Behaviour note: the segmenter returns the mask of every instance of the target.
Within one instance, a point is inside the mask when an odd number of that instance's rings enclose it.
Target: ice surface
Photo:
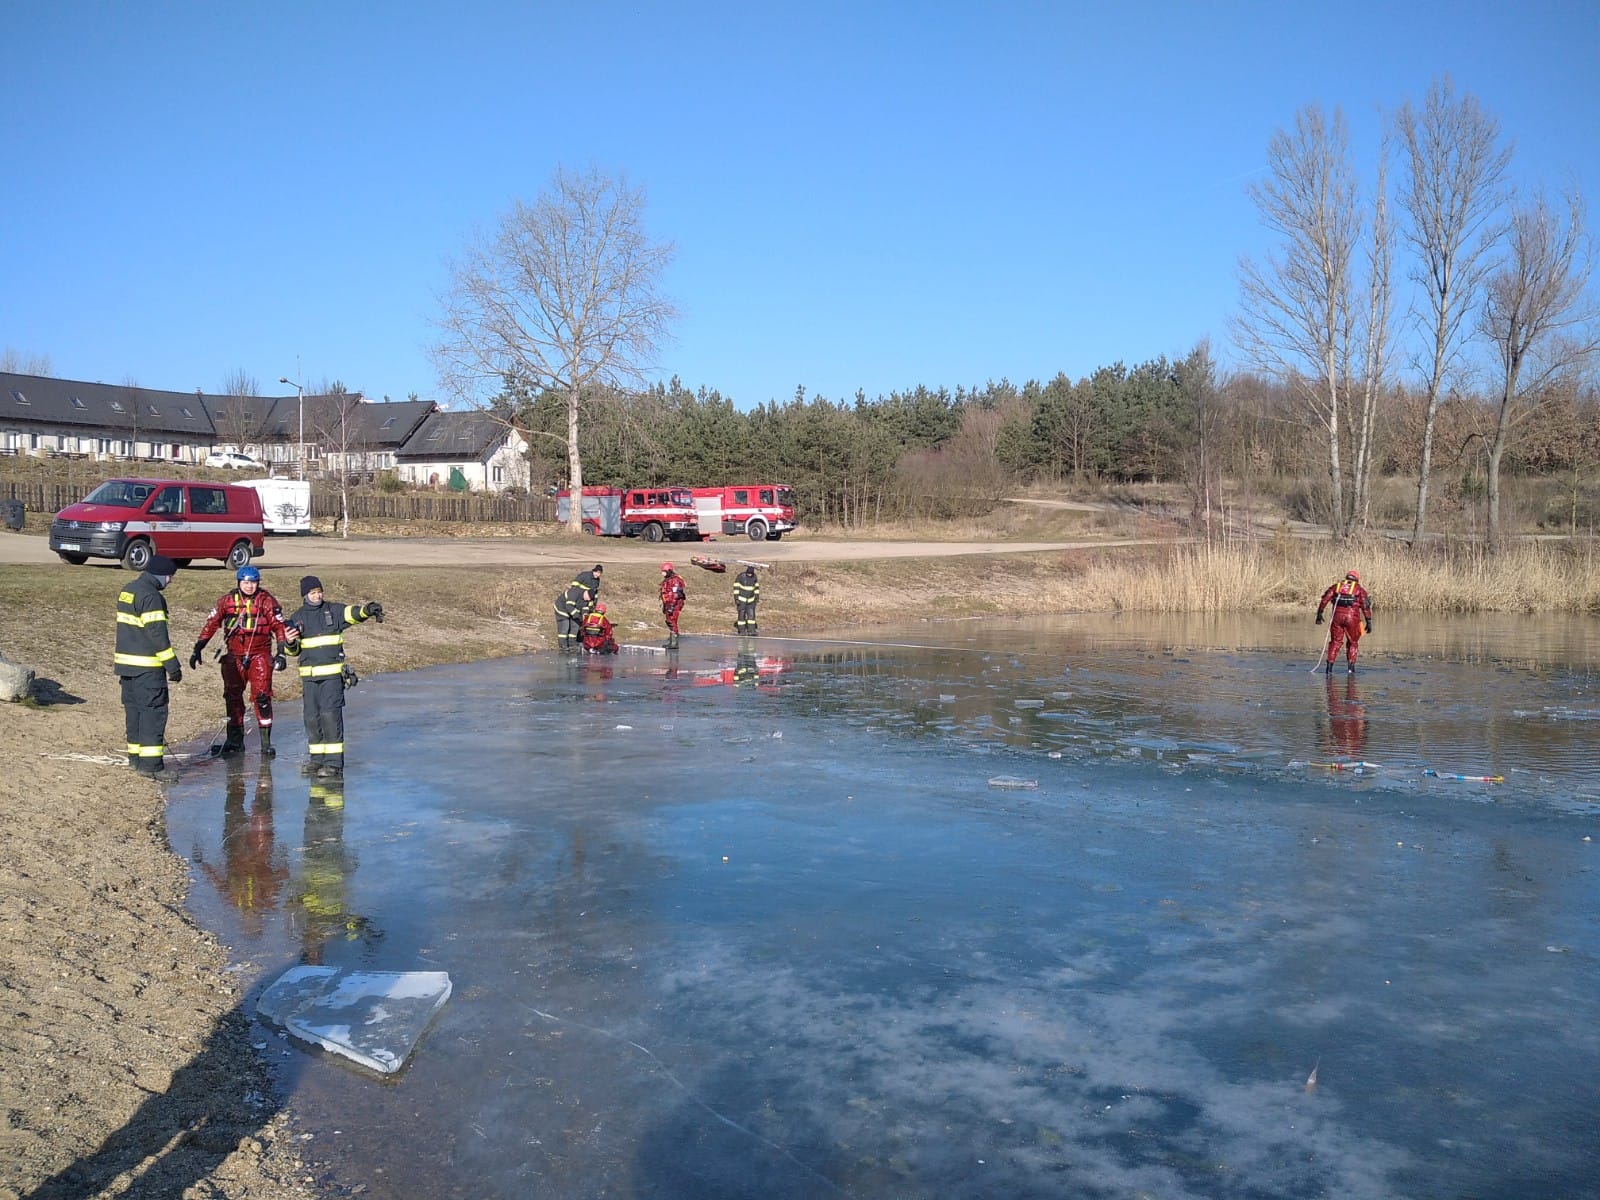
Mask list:
[[[434,1015],[451,995],[452,984],[446,972],[375,972],[300,965],[285,972],[265,990],[257,1002],[257,1015],[294,1035],[385,1075],[401,1069]]]

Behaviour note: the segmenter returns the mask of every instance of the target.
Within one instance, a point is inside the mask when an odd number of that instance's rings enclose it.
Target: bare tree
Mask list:
[[[587,396],[641,382],[677,313],[658,288],[674,253],[671,244],[651,241],[643,226],[644,192],[592,168],[579,173],[560,168],[530,207],[517,200],[492,233],[478,236],[451,268],[452,282],[442,301],[441,338],[431,351],[444,388],[478,407],[511,382],[550,389],[565,397],[568,483],[576,496],[583,486],[579,433],[581,405]],[[569,529],[581,533],[581,504],[570,504]]]
[[[323,456],[323,478],[331,474],[339,490],[341,537],[348,538],[350,529],[349,494],[351,483],[351,458],[360,433],[361,423],[358,408],[362,401],[361,393],[351,393],[341,380],[327,381],[326,377],[315,390],[320,399],[312,409],[313,436],[320,447],[329,447],[328,453]]]
[[[1214,516],[1221,502],[1219,441],[1225,418],[1224,390],[1219,381],[1209,339],[1202,339],[1185,358],[1174,365],[1174,374],[1183,400],[1186,449],[1185,475],[1192,503],[1192,514],[1203,524],[1208,549],[1212,544]]]
[[[1330,119],[1314,104],[1299,111],[1292,131],[1279,130],[1268,143],[1269,178],[1248,189],[1266,225],[1282,237],[1281,248],[1260,267],[1246,257],[1240,261],[1241,314],[1232,322],[1236,341],[1262,368],[1297,387],[1306,406],[1324,430],[1330,497],[1330,522],[1337,538],[1349,534],[1352,513],[1346,501],[1342,432],[1354,332],[1363,323],[1356,308],[1352,263],[1364,226],[1357,183],[1350,165],[1347,128],[1338,109]]]
[[[1592,267],[1582,201],[1575,192],[1567,196],[1565,214],[1553,211],[1542,194],[1511,211],[1505,264],[1488,279],[1479,330],[1495,345],[1500,371],[1496,423],[1487,448],[1487,543],[1492,549],[1501,543],[1500,466],[1515,427],[1552,394],[1558,381],[1582,371],[1597,350],[1595,308],[1585,300]]]
[[[1458,97],[1448,76],[1431,84],[1420,112],[1407,101],[1395,119],[1407,172],[1399,198],[1408,219],[1404,234],[1417,257],[1412,276],[1423,292],[1420,318],[1425,330],[1428,356],[1428,376],[1413,544],[1421,541],[1425,531],[1435,421],[1450,373],[1457,364],[1468,314],[1476,305],[1489,264],[1489,251],[1501,234],[1502,181],[1512,153],[1499,145],[1499,125],[1469,93]]]
[[[29,355],[8,346],[0,354],[0,372],[39,376],[43,377],[52,375],[52,367],[49,355]]]
[[[1371,519],[1371,480],[1376,454],[1374,441],[1379,397],[1386,392],[1391,327],[1393,240],[1387,181],[1389,150],[1386,138],[1380,155],[1370,229],[1366,304],[1362,314],[1360,336],[1362,359],[1359,375],[1360,403],[1354,420],[1355,434],[1352,461],[1352,514],[1355,525],[1365,527]]]
[[[260,386],[256,379],[241,367],[230,373],[222,382],[221,395],[225,398],[222,418],[218,423],[218,433],[240,451],[247,451],[248,446],[262,442],[264,406],[252,406],[248,401],[261,395]]]

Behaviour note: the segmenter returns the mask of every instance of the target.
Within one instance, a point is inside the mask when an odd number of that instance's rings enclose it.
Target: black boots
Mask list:
[[[218,752],[221,756],[229,756],[242,753],[244,748],[244,730],[242,725],[235,725],[229,724],[226,728],[226,737]]]
[[[271,726],[261,726],[259,730],[261,755],[264,759],[275,757],[276,751],[271,742]]]

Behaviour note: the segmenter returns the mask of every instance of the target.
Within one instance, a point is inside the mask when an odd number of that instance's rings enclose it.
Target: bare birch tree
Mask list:
[[[1500,147],[1499,125],[1469,93],[1457,96],[1448,75],[1430,86],[1420,111],[1407,101],[1395,119],[1407,174],[1400,191],[1400,203],[1408,218],[1404,234],[1416,257],[1412,277],[1422,291],[1420,320],[1425,336],[1427,387],[1413,544],[1421,541],[1425,531],[1436,417],[1450,375],[1456,364],[1490,263],[1488,254],[1501,233],[1502,181],[1509,165],[1510,149]]]
[[[1363,323],[1355,310],[1352,262],[1364,228],[1357,182],[1351,167],[1346,123],[1337,109],[1329,119],[1316,104],[1298,111],[1292,131],[1279,130],[1268,143],[1268,178],[1248,189],[1265,224],[1283,240],[1262,266],[1245,257],[1240,263],[1241,311],[1232,323],[1236,341],[1263,369],[1293,384],[1325,435],[1331,525],[1336,537],[1346,537],[1352,526],[1352,510],[1346,499],[1342,445],[1352,340]]]
[[[1502,539],[1500,503],[1500,465],[1516,426],[1553,395],[1561,379],[1581,371],[1593,358],[1597,348],[1594,306],[1586,300],[1592,265],[1581,199],[1574,193],[1567,196],[1565,214],[1554,211],[1541,193],[1528,203],[1514,206],[1509,219],[1507,253],[1503,266],[1488,278],[1479,329],[1495,346],[1499,369],[1497,417],[1487,450],[1487,546],[1498,549]]]
[[[261,396],[260,386],[256,379],[241,367],[230,373],[222,382],[221,395],[225,398],[221,418],[217,423],[218,432],[239,451],[248,453],[253,444],[258,448],[264,437],[265,406],[250,404],[251,399]]]
[[[579,173],[560,168],[531,206],[517,200],[492,233],[478,236],[451,268],[452,282],[442,301],[441,338],[431,352],[445,389],[478,407],[510,382],[556,391],[565,398],[568,482],[573,493],[568,528],[581,533],[583,472],[579,444],[580,413],[585,396],[641,383],[677,312],[658,289],[675,250],[670,243],[652,241],[643,227],[644,192],[591,167]]]

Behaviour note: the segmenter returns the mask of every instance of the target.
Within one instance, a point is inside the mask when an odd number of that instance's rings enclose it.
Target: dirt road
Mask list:
[[[410,567],[482,565],[524,567],[555,566],[607,562],[687,561],[691,554],[704,554],[730,562],[747,559],[763,563],[807,562],[1041,552],[1151,544],[1162,539],[1109,539],[1051,542],[980,542],[837,540],[802,539],[755,543],[732,537],[706,543],[648,543],[633,539],[603,538],[351,538],[314,536],[270,538],[259,564],[265,568]],[[43,537],[0,531],[0,564],[39,564],[60,562]],[[203,561],[196,566],[221,566]]]

